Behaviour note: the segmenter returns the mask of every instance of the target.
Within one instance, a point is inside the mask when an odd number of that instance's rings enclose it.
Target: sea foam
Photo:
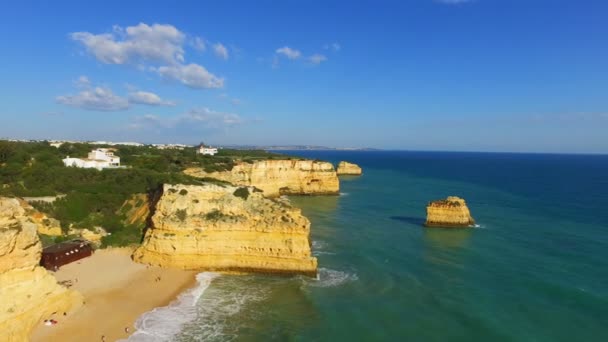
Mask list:
[[[306,280],[306,285],[314,287],[333,287],[340,286],[346,283],[358,280],[358,277],[356,273],[350,273],[342,271],[329,269],[325,268],[319,268],[317,279]]]
[[[138,318],[135,324],[136,330],[128,339],[121,341],[138,342],[140,341],[151,342],[171,341],[174,336],[180,333],[182,326],[193,320],[197,317],[197,309],[196,305],[199,299],[210,285],[213,279],[217,278],[220,274],[209,272],[205,272],[196,275],[197,286],[179,295],[178,298],[165,307],[156,308],[144,314]]]

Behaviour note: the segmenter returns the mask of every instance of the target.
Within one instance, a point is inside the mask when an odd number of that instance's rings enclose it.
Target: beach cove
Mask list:
[[[58,325],[46,326],[42,323],[32,332],[31,341],[101,341],[101,337],[105,336],[107,342],[125,338],[135,331],[135,322],[140,315],[157,307],[165,306],[175,299],[179,294],[194,285],[196,272],[173,269],[164,269],[135,263],[131,259],[132,248],[111,248],[96,251],[92,256],[64,266],[54,274],[58,282],[67,281],[72,283],[71,287],[84,295],[85,304],[78,310],[65,316],[59,312],[48,319],[58,320]],[[129,327],[129,334],[124,330]]]

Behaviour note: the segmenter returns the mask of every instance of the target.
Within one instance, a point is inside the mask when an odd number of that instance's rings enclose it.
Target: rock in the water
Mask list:
[[[361,175],[362,173],[362,169],[357,164],[351,163],[345,161],[341,161],[338,165],[337,172],[338,175]]]
[[[434,201],[430,202],[427,206],[427,219],[425,225],[428,227],[468,227],[474,225],[475,221],[472,217],[464,199],[450,195],[447,199]]]
[[[242,186],[253,186],[264,191],[265,196],[276,197],[282,195],[339,195],[339,181],[333,165],[327,162],[308,160],[261,160],[250,163],[242,162],[236,165],[229,171],[206,172],[200,168],[190,168],[183,171],[189,175],[202,178],[209,177]]]
[[[191,185],[164,185],[162,194],[156,204],[151,226],[146,232],[142,246],[135,251],[133,257],[136,262],[167,267],[215,271],[276,273],[285,274],[303,274],[313,276],[317,275],[317,260],[311,254],[309,235],[310,231],[310,221],[302,215],[300,210],[278,199],[268,199],[260,192],[251,187],[240,187],[225,185],[206,184],[201,186]]]
[[[56,279],[43,268],[39,266],[42,247],[37,234],[38,225],[35,219],[27,215],[27,211],[17,199],[0,197],[0,340],[7,341],[27,341],[32,328],[55,312],[69,312],[79,307],[83,301],[82,295],[57,284]]]

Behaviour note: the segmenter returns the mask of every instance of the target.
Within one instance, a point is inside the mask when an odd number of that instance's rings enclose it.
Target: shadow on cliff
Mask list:
[[[146,234],[148,229],[152,228],[153,224],[152,218],[156,211],[156,206],[161,197],[163,193],[163,185],[161,184],[156,188],[148,191],[147,196],[147,202],[149,209],[149,213],[145,221],[145,226],[142,231],[142,234],[140,244],[143,243]]]
[[[420,217],[404,216],[391,216],[390,219],[396,221],[408,223],[419,226],[424,226],[425,220],[425,219]]]

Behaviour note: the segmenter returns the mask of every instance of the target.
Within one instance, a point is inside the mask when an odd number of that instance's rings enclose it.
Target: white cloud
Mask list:
[[[154,69],[165,79],[178,81],[187,86],[193,88],[201,89],[204,88],[223,88],[224,79],[216,76],[209,72],[203,67],[197,64],[192,63],[187,65],[180,65],[164,66]]]
[[[134,117],[128,127],[134,129],[163,129],[170,130],[175,129],[179,130],[184,129],[194,130],[199,129],[218,130],[240,125],[248,122],[237,114],[220,112],[212,110],[208,108],[194,108],[184,113],[171,117],[161,117],[157,115],[150,114]]]
[[[185,35],[172,25],[154,24],[150,26],[143,23],[134,26],[130,26],[125,29],[115,25],[113,33],[95,34],[88,32],[75,32],[70,34],[71,38],[80,43],[93,55],[100,61],[107,64],[117,64],[136,63],[142,61],[159,61],[174,64],[184,61],[184,55],[183,42]]]
[[[327,57],[323,55],[319,54],[314,54],[307,59],[312,63],[317,65],[327,60]]]
[[[335,42],[331,44],[327,44],[322,47],[326,50],[331,50],[335,52],[337,52],[341,49],[341,45]]]
[[[214,127],[218,128],[221,127],[238,125],[244,123],[244,121],[239,115],[231,113],[224,113],[211,110],[208,108],[197,108],[189,111],[184,114],[178,118],[178,122],[183,123],[198,123],[203,124],[208,127]]]
[[[277,54],[282,54],[288,58],[293,60],[297,59],[301,56],[301,52],[299,50],[293,49],[287,46],[283,46],[285,47],[279,48],[276,51]]]
[[[229,54],[227,49],[224,45],[220,43],[216,43],[213,47],[214,52],[216,55],[217,56],[225,60],[226,60],[229,58]]]
[[[175,106],[175,102],[161,99],[161,97],[156,94],[150,92],[140,91],[134,91],[129,94],[128,99],[130,103],[150,105],[153,106]]]
[[[197,37],[195,37],[191,40],[190,45],[196,50],[202,52],[206,50],[206,42],[203,38]]]
[[[75,95],[58,96],[56,99],[58,103],[78,108],[96,111],[117,111],[129,109],[129,100],[114,94],[111,89],[103,87],[96,87],[94,88],[86,89]]]
[[[234,105],[239,105],[243,102],[240,99],[229,96],[227,93],[222,93],[218,95],[219,98],[223,100],[228,101]]]
[[[79,88],[86,88],[90,87],[91,83],[87,76],[81,76],[76,80],[75,79],[74,84]]]

